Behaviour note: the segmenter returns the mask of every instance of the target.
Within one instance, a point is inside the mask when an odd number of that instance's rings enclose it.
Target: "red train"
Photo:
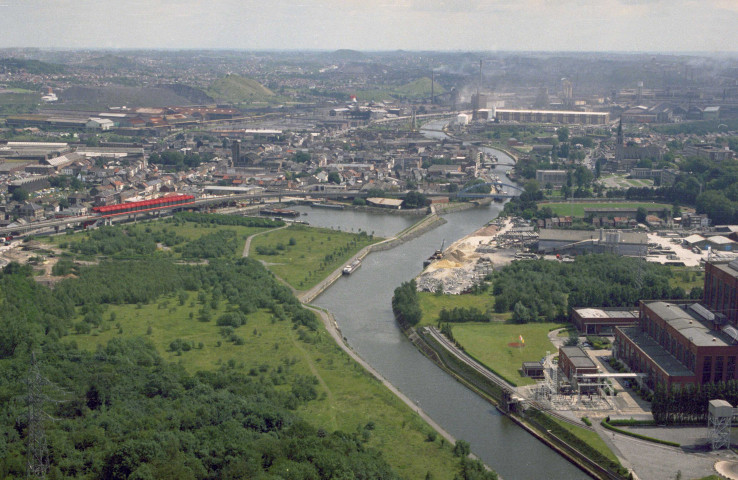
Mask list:
[[[99,215],[102,217],[106,217],[139,212],[143,212],[183,205],[195,204],[195,197],[191,195],[173,195],[150,200],[95,207],[92,210],[93,214]]]

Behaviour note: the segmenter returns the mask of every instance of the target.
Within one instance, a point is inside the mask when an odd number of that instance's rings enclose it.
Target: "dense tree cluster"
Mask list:
[[[414,190],[407,192],[401,207],[410,209],[415,208],[421,208],[426,206],[430,204],[430,200],[425,195]]]
[[[188,242],[181,247],[177,249],[185,258],[194,258],[207,259],[223,257],[230,257],[234,256],[239,245],[238,239],[236,233],[231,230],[218,230],[212,233],[204,235],[193,241]]]
[[[544,196],[537,181],[531,180],[525,184],[523,192],[518,196],[513,198],[505,204],[502,214],[508,216],[520,216],[524,218],[529,219],[536,217],[543,218],[538,209],[537,202],[543,200]]]
[[[70,251],[78,254],[91,256],[96,255],[103,255],[117,257],[146,256],[152,255],[157,250],[157,243],[161,243],[167,246],[173,246],[185,241],[182,237],[177,236],[173,231],[165,229],[154,232],[149,228],[144,229],[136,226],[125,229],[109,226],[104,226],[87,232],[84,238],[77,242],[61,243],[62,248],[68,247]]]
[[[209,292],[214,301],[227,300],[229,309],[215,321],[237,340],[234,328],[244,324],[249,314],[261,309],[271,311],[277,321],[287,321],[312,331],[318,327],[315,315],[302,307],[298,300],[259,263],[250,259],[213,259],[206,265],[179,265],[169,258],[156,256],[146,259],[111,259],[92,266],[76,266],[78,277],[63,280],[52,290],[33,281],[31,268],[11,263],[0,274],[0,360],[0,423],[0,474],[4,479],[25,476],[26,435],[28,431],[22,398],[26,388],[23,382],[31,350],[37,353],[44,375],[61,389],[48,393],[60,397],[45,406],[56,420],[47,424],[51,467],[48,478],[253,478],[266,475],[284,478],[396,478],[378,452],[365,448],[366,434],[329,433],[309,426],[292,412],[298,407],[316,398],[315,378],[292,374],[287,366],[280,366],[279,383],[291,388],[275,388],[271,379],[276,373],[266,370],[247,376],[226,365],[219,371],[188,375],[181,367],[164,362],[148,340],[117,338],[92,353],[77,349],[73,343],[59,340],[72,331],[85,332],[100,324],[107,304],[155,302],[161,295],[179,292],[180,304],[187,300],[187,291]],[[169,347],[178,353],[203,346],[176,338]],[[100,239],[119,237],[102,232]],[[82,321],[71,325],[81,315]]]
[[[315,378],[290,374],[292,389],[277,389],[268,379],[269,372],[253,378],[226,366],[218,371],[189,375],[179,366],[164,362],[150,343],[143,339],[113,339],[94,353],[82,351],[68,344],[48,342],[38,354],[43,373],[62,390],[46,389],[58,402],[48,402],[46,407],[55,420],[47,424],[51,468],[47,478],[174,479],[259,478],[314,479],[345,478],[397,478],[378,452],[366,447],[368,437],[359,433],[326,432],[309,425],[295,414],[294,410],[317,396],[314,388]],[[4,479],[25,477],[25,438],[28,428],[22,402],[16,400],[25,389],[20,380],[29,362],[25,352],[0,365],[3,420],[0,474]]]
[[[191,153],[185,154],[177,150],[166,150],[160,154],[158,153],[152,153],[149,158],[149,163],[160,165],[172,170],[179,171],[186,170],[198,167],[201,163],[209,161],[213,158],[211,154],[203,154]]]
[[[725,382],[697,385],[690,385],[684,388],[675,387],[670,390],[661,385],[655,387],[652,403],[652,413],[656,424],[697,423],[704,424],[707,420],[709,401],[715,399],[722,399],[727,401],[732,405],[738,404],[738,381],[732,380]]]
[[[531,321],[556,319],[563,320],[567,319],[569,307],[608,307],[635,306],[640,299],[669,299],[688,298],[683,289],[670,287],[669,280],[672,274],[667,267],[651,264],[637,265],[640,260],[608,254],[579,256],[571,263],[544,260],[515,262],[492,274],[487,278],[493,282],[492,293],[495,297],[495,311],[499,313],[513,311],[514,320],[520,323]],[[636,272],[642,268],[641,288],[636,283]]]
[[[236,226],[266,228],[271,228],[284,226],[284,222],[280,220],[276,220],[265,217],[251,217],[231,215],[209,214],[193,212],[180,212],[174,215],[175,221],[184,221],[193,223]]]
[[[420,321],[422,314],[420,307],[415,280],[411,280],[403,283],[395,289],[392,301],[392,307],[394,315],[400,322],[411,326],[415,325]]]
[[[455,307],[449,311],[444,308],[442,308],[439,314],[439,323],[451,323],[474,322],[490,322],[490,316],[474,307],[467,308],[461,307]]]

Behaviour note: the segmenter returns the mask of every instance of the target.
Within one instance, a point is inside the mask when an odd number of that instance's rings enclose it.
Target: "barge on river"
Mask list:
[[[300,215],[299,211],[285,209],[273,208],[260,209],[259,213],[260,215],[278,217],[299,217]]]
[[[349,275],[356,271],[361,265],[361,261],[357,259],[350,264],[344,267],[342,271],[343,275]]]

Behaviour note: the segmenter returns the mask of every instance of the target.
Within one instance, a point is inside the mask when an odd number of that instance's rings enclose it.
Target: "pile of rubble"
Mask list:
[[[491,260],[485,257],[479,257],[475,263],[474,261],[463,263],[456,262],[445,258],[430,265],[427,271],[422,274],[416,279],[417,287],[419,291],[437,292],[441,288],[444,294],[459,294],[468,291],[483,280],[486,275],[492,272],[493,268]]]

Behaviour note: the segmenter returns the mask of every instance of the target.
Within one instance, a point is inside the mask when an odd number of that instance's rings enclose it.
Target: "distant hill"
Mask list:
[[[90,58],[79,65],[83,67],[109,69],[113,70],[126,69],[131,69],[139,65],[133,60],[127,57],[123,57],[109,54],[107,54],[100,57]]]
[[[418,79],[397,88],[394,90],[397,94],[411,97],[418,96],[430,96],[431,92],[431,78],[427,77],[423,77]],[[444,88],[435,81],[434,95],[438,95],[445,92]]]
[[[329,54],[330,57],[335,59],[352,60],[357,60],[366,58],[365,54],[359,51],[348,49],[339,49]]]
[[[176,93],[171,88],[157,87],[135,87],[119,86],[93,87],[73,86],[59,93],[60,103],[71,106],[75,105],[87,108],[100,108],[109,106],[152,107],[177,106],[198,104],[207,102],[197,102]]]
[[[30,60],[10,57],[8,58],[0,58],[0,72],[16,73],[22,71],[32,74],[49,74],[62,73],[67,69],[62,65],[49,63],[36,60]]]
[[[214,103],[215,100],[200,89],[183,84],[161,84],[156,87],[168,89],[179,96],[188,99],[190,104],[200,105]]]
[[[216,99],[226,101],[232,103],[237,103],[253,101],[262,101],[276,95],[272,91],[253,79],[247,78],[234,74],[230,74],[213,82],[207,92],[211,96]]]

